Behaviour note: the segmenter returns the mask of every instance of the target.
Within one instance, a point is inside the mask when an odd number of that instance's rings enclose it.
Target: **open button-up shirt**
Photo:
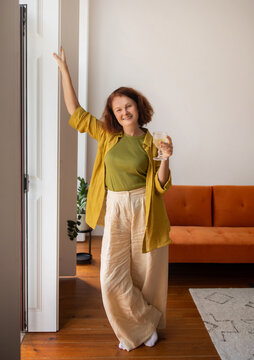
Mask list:
[[[104,222],[106,206],[105,170],[104,159],[106,154],[119,140],[123,136],[123,132],[112,134],[104,130],[102,122],[79,106],[70,117],[69,125],[81,133],[86,132],[98,142],[97,153],[88,192],[86,210],[86,222],[92,229],[98,224],[104,227]],[[144,149],[148,155],[149,161],[146,180],[146,227],[143,239],[142,252],[146,253],[163,246],[170,244],[171,240],[169,235],[170,225],[162,195],[167,191],[171,184],[171,171],[169,177],[165,185],[162,187],[158,178],[158,170],[160,165],[160,161],[154,161],[153,158],[157,153],[157,149],[153,143],[153,139],[147,128],[141,128],[146,133],[143,144]]]

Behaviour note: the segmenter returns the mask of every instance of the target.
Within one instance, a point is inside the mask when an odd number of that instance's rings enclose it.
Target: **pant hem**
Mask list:
[[[152,327],[152,331],[148,333],[151,334],[147,336],[147,335],[143,337],[141,341],[139,341],[139,343],[137,345],[133,346],[130,347],[125,345],[123,341],[120,341],[128,352],[135,349],[146,342],[152,335],[153,333],[157,328],[158,324],[160,320],[160,316],[157,322],[157,325]]]

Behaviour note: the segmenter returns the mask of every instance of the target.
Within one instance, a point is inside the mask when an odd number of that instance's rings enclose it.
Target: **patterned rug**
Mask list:
[[[206,289],[189,289],[195,303],[203,320],[207,330],[222,360],[254,360],[254,288],[208,288]]]

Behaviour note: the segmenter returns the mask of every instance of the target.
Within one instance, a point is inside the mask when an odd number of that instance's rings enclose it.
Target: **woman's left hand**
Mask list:
[[[161,141],[160,146],[162,153],[163,157],[168,159],[171,155],[172,157],[173,151],[173,146],[171,138],[167,135],[168,142],[165,142]]]

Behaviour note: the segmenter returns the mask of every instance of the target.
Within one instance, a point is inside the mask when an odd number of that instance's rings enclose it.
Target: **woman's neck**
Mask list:
[[[138,136],[144,134],[144,132],[141,128],[137,127],[133,128],[123,128],[123,132],[128,135],[131,136]]]

